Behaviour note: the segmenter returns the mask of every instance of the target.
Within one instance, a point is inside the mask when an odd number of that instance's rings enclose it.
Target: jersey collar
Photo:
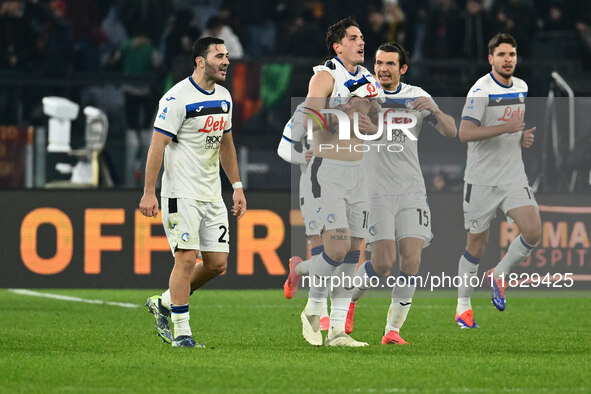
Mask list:
[[[390,91],[385,90],[387,89],[383,89],[384,93],[389,94],[396,94],[400,92],[402,87],[402,83],[400,82],[396,90],[392,92]]]
[[[190,81],[196,89],[197,89],[202,93],[207,95],[211,95],[215,93],[215,88],[210,92],[207,91],[203,89],[193,80],[192,76],[188,76]]]
[[[359,70],[359,68],[360,67],[356,66],[356,70],[355,73],[352,73],[347,70],[348,73],[353,76],[356,76]],[[345,69],[346,71],[346,68],[343,63],[338,57],[339,56],[335,56],[335,60],[337,60]]]
[[[495,78],[493,72],[492,74],[492,71],[489,73],[491,77],[494,81],[495,82],[499,85],[504,88],[511,88],[513,86],[513,82],[512,80],[511,85],[505,85],[503,84]]]

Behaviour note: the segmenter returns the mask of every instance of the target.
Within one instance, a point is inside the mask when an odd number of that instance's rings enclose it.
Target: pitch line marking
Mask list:
[[[74,297],[56,294],[39,292],[25,289],[8,289],[10,292],[18,294],[25,295],[48,298],[56,299],[64,301],[79,302],[93,304],[99,304],[117,306],[129,308],[137,308],[141,306],[139,305],[128,303],[114,302],[101,300],[78,298],[80,297]]]

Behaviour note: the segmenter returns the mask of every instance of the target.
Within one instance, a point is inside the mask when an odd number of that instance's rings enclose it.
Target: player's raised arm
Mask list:
[[[247,206],[240,177],[235,146],[233,140],[231,131],[229,131],[224,133],[221,141],[219,154],[220,162],[225,173],[234,188],[232,213],[239,219],[246,213]]]
[[[140,212],[145,216],[150,217],[156,217],[159,209],[158,202],[155,192],[155,188],[159,172],[162,165],[163,154],[166,147],[172,139],[171,137],[160,132],[154,131],[150,147],[148,152],[145,171],[145,179],[144,192],[139,205]]]

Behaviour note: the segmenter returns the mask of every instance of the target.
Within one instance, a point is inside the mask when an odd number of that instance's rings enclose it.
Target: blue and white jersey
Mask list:
[[[337,55],[336,57],[328,61],[323,65],[313,67],[314,73],[322,71],[326,71],[330,73],[334,80],[334,85],[329,105],[332,108],[345,103],[353,96],[376,98],[383,102],[384,94],[378,83],[369,71],[365,67],[358,65],[354,73],[349,73]]]
[[[211,92],[206,91],[197,85],[191,76],[176,84],[160,99],[158,112],[154,125],[154,130],[174,138],[167,146],[164,155],[164,169],[161,196],[172,198],[185,198],[210,202],[222,200],[219,170],[219,150],[223,134],[231,131],[232,125],[231,119],[232,99],[227,89],[217,84]]]
[[[425,184],[418,157],[418,141],[412,140],[400,130],[394,130],[390,141],[386,132],[386,123],[384,129],[381,139],[375,142],[385,145],[377,152],[375,148],[364,156],[367,161],[372,194],[387,195],[398,195],[419,192],[426,192]],[[426,121],[435,126],[437,125],[437,118],[426,110],[420,112],[412,109],[413,101],[419,97],[432,97],[420,87],[407,84],[401,82],[396,90],[391,92],[384,89],[386,100],[382,105],[384,113],[384,124],[387,119],[388,113],[401,114],[393,119],[394,123],[399,122],[403,125],[408,119],[403,116],[410,113],[416,118],[417,124],[408,130],[418,139],[423,122]],[[389,151],[385,146],[397,147]],[[398,147],[402,147],[401,152]]]
[[[464,179],[466,183],[493,186],[527,181],[522,159],[521,146],[522,131],[507,133],[483,140],[468,142],[467,162]],[[528,90],[527,84],[521,79],[514,77],[511,85],[507,86],[496,80],[491,72],[478,80],[469,91],[462,115],[462,120],[469,120],[480,126],[489,127],[504,124],[512,118],[517,116],[523,118],[525,113],[525,100]]]

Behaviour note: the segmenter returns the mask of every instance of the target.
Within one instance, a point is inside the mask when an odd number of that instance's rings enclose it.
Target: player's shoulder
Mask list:
[[[215,87],[215,93],[217,97],[223,98],[228,100],[231,101],[231,95],[229,91],[226,87],[222,85],[216,84]]]
[[[513,82],[513,87],[518,89],[527,91],[528,90],[528,86],[526,82],[523,80],[517,77],[513,76],[512,78]]]
[[[480,78],[473,84],[468,93],[467,97],[483,97],[488,95],[494,88],[494,82],[489,73]]]
[[[185,78],[174,85],[163,95],[160,101],[166,101],[170,104],[174,104],[173,101],[179,102],[183,101],[187,94],[191,86],[189,79]]]
[[[399,94],[400,96],[417,98],[415,97],[431,97],[431,95],[422,88],[418,86],[409,84],[402,82],[401,81],[401,86]]]

